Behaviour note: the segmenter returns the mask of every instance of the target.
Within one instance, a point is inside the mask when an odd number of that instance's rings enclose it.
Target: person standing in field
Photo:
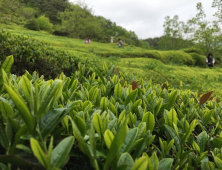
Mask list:
[[[89,45],[91,41],[89,37],[88,39],[88,43]]]
[[[88,44],[88,40],[90,39],[86,38],[84,42],[86,44]]]
[[[214,58],[212,54],[213,53],[209,53],[207,57],[206,58],[206,63],[207,63],[209,67],[213,67],[213,66],[215,62]]]
[[[117,44],[119,48],[123,47],[123,43],[121,39],[118,39],[118,44]]]

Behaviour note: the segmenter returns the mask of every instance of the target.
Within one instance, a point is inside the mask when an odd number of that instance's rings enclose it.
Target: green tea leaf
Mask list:
[[[111,130],[112,130],[117,122],[117,118],[114,119],[108,123],[108,129]]]
[[[122,94],[122,87],[120,83],[119,83],[115,85],[114,93],[116,98],[117,99],[121,98]]]
[[[176,147],[177,147],[178,151],[181,151],[182,148],[180,139],[178,135],[177,134],[174,129],[167,125],[165,125],[166,128],[170,135],[172,139],[174,139]]]
[[[127,165],[127,169],[125,170],[131,170],[132,166],[133,168],[134,162],[132,158],[129,153],[124,153],[122,154],[121,155],[118,161],[117,165],[118,167],[122,165]]]
[[[142,156],[145,157],[146,157],[148,164],[146,170],[153,170],[153,168],[154,170],[153,165],[149,156],[144,152]]]
[[[69,137],[68,137],[64,139],[53,149],[51,159],[51,167],[56,167],[60,168],[65,162],[70,151],[74,142],[74,138],[75,137],[71,136]]]
[[[137,89],[133,91],[127,96],[124,104],[125,104],[125,106],[129,103],[131,102],[129,101],[135,102],[137,96],[138,90]]]
[[[200,148],[196,142],[194,140],[192,145],[194,150],[198,151],[200,154]]]
[[[11,106],[6,102],[2,101],[0,101],[0,110],[2,114],[2,116],[6,119],[9,117],[11,117],[12,119],[13,115],[13,110]]]
[[[128,123],[131,128],[135,127],[136,121],[133,114],[131,113],[133,112],[130,112],[128,118]]]
[[[134,152],[132,157],[135,159],[139,157],[147,146],[148,143],[152,143],[151,142],[149,142],[153,140],[155,136],[152,136],[152,135],[149,130],[145,133],[145,134],[142,141],[139,142],[138,146],[137,146],[135,151]]]
[[[107,109],[108,105],[108,99],[105,97],[103,97],[100,102],[100,107],[102,111],[105,111]]]
[[[206,131],[204,131],[200,133],[197,137],[197,143],[200,149],[200,152],[204,152],[206,143],[208,139]]]
[[[52,110],[49,111],[44,115],[40,121],[39,125],[41,134],[42,134],[43,139],[44,138],[54,130],[54,129],[58,124],[64,117],[67,113],[68,115],[68,109],[63,108],[60,108]]]
[[[209,162],[202,162],[201,165],[201,170],[215,170],[214,164],[212,162],[208,161]]]
[[[172,165],[173,161],[173,159],[171,158],[166,158],[162,159],[159,163],[159,165],[158,170],[171,170]]]
[[[23,100],[22,97],[17,94],[12,88],[7,85],[5,85],[5,87],[11,98],[19,111],[19,113],[24,121],[27,125],[31,131],[34,130],[34,122],[33,118],[32,118],[27,106]]]
[[[30,81],[27,77],[23,75],[21,81],[21,86],[25,96],[27,100],[27,102],[30,102],[30,96],[32,88],[32,85]]]
[[[166,154],[169,152],[172,147],[174,143],[174,139],[172,139],[169,143],[166,149],[165,150]]]
[[[153,170],[158,170],[159,166],[159,160],[155,152],[154,152],[150,158],[151,162],[152,162]]]
[[[85,122],[81,117],[77,116],[75,116],[74,119],[74,121],[81,133],[84,138],[85,135],[87,130]]]
[[[94,114],[93,118],[92,122],[93,120],[93,124],[96,130],[100,137],[101,139],[102,137],[104,132],[104,128],[103,123],[101,117],[97,112],[96,114]]]
[[[194,119],[191,124],[189,128],[189,131],[187,131],[184,137],[183,142],[184,144],[186,141],[189,137],[196,126],[197,122],[197,121],[198,120]],[[176,141],[175,140],[175,142],[176,142]]]
[[[80,131],[79,130],[77,126],[70,116],[68,116],[69,119],[72,125],[73,131],[73,133],[75,137],[78,141],[78,144],[81,151],[85,154],[92,160],[95,160],[92,158],[91,151],[89,149],[91,148],[89,147],[88,146],[85,142],[82,136]]]
[[[16,148],[24,151],[28,153],[32,153],[32,150],[28,147],[22,144],[18,144],[17,146],[16,144]]]
[[[140,157],[140,158],[136,160],[131,170],[145,170],[147,167],[148,162],[146,157]]]
[[[39,141],[34,140],[36,139],[31,138],[30,141],[31,147],[33,152],[35,156],[42,165],[48,170],[49,170],[50,165],[49,164],[47,155],[45,154],[38,142]]]
[[[129,152],[129,151],[131,147],[134,143],[137,135],[137,128],[133,128],[135,129],[132,129],[128,131],[124,142],[121,148],[120,149],[120,155],[125,152]]]
[[[114,138],[114,136],[112,132],[108,129],[107,129],[104,134],[104,137],[105,143],[108,149],[110,149],[112,142]]]
[[[135,113],[137,107],[142,105],[142,99],[139,99],[134,103],[132,108]]]
[[[212,140],[213,146],[215,148],[222,148],[222,139],[218,138],[213,138],[213,142]]]
[[[136,140],[142,138],[146,132],[146,122],[141,122],[138,126],[138,131],[137,135]]]
[[[107,154],[107,158],[104,166],[104,170],[108,170],[111,163],[116,156],[117,155],[118,155],[120,149],[124,141],[125,137],[127,133],[127,131],[126,120],[125,120],[122,125],[118,128],[117,132],[114,138],[110,148]]]
[[[216,156],[213,155],[214,161],[218,168],[221,169],[222,169],[222,160]]]
[[[142,119],[143,120],[141,121],[146,123],[146,131],[149,130],[150,130],[151,134],[154,128],[155,122],[154,115],[150,112],[148,112],[144,114]]]
[[[11,68],[14,62],[14,59],[12,55],[11,55],[7,57],[6,58],[2,65],[1,66],[0,71],[3,69],[6,73],[8,76],[10,74]],[[1,76],[0,74],[0,78],[1,80]]]
[[[173,122],[176,126],[177,124],[177,114],[175,110],[173,109],[172,108],[168,114],[168,122],[169,124],[168,125],[173,128]]]
[[[54,82],[47,91],[46,93],[41,100],[40,103],[37,115],[36,114],[37,120],[40,120],[45,113],[50,109],[51,109],[52,105],[53,107],[55,103],[61,95],[62,93],[63,84],[61,80],[56,79]]]
[[[168,106],[167,104],[167,108],[169,111],[174,104],[176,100],[177,96],[177,90],[174,91],[170,93],[172,94],[170,94],[168,99],[167,102]]]

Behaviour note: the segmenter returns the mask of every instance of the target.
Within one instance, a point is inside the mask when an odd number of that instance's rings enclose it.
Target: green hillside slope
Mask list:
[[[146,80],[151,80],[155,83],[159,83],[161,84],[167,81],[169,82],[171,86],[182,89],[190,89],[194,91],[204,92],[214,90],[216,95],[221,96],[220,85],[222,78],[222,69],[216,66],[212,69],[207,68],[205,65],[205,58],[204,56],[189,50],[171,51],[166,51],[148,50],[141,48],[126,45],[123,49],[117,47],[116,43],[111,44],[103,44],[95,42],[91,42],[91,44],[84,44],[83,40],[55,36],[45,32],[39,32],[27,30],[22,27],[15,25],[3,25],[2,27],[13,34],[24,35],[49,44],[50,46],[67,51],[76,55],[85,61],[92,63],[106,63],[110,65],[114,64],[118,68],[119,68],[127,74],[133,74],[137,78],[143,78]]]

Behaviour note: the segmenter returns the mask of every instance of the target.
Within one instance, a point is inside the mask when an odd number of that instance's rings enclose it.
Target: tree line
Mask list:
[[[151,48],[147,42],[140,40],[134,31],[129,31],[113,22],[109,19],[102,16],[95,16],[91,8],[87,4],[80,0],[74,3],[72,3],[67,0],[9,0],[0,0],[0,18],[6,22],[10,20],[20,24],[24,24],[28,28],[34,30],[44,30],[57,35],[65,36],[69,37],[82,39],[89,38],[95,41],[106,43],[110,42],[110,37],[114,37],[116,43],[119,38],[129,45],[133,45],[146,48]]]

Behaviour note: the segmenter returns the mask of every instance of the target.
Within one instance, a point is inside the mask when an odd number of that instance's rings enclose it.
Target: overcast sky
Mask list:
[[[140,39],[151,38],[161,36],[163,35],[163,25],[165,16],[170,16],[171,18],[175,15],[179,15],[179,20],[185,22],[195,16],[197,12],[196,9],[196,4],[201,1],[204,8],[204,10],[207,15],[207,20],[213,20],[213,15],[217,9],[211,7],[213,0],[82,0],[91,7],[92,7],[95,15],[100,15],[125,28],[133,31],[137,34]]]

